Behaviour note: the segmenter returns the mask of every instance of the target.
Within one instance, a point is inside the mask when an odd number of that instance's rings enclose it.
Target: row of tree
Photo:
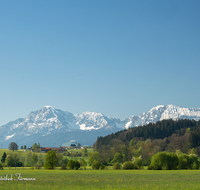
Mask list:
[[[164,170],[186,169],[198,169],[200,165],[198,158],[196,154],[195,155],[193,149],[189,155],[183,153],[179,150],[175,153],[163,152],[159,152],[151,156],[150,163],[147,169],[154,170],[159,170],[166,169]],[[67,158],[63,159],[61,154],[52,150],[47,152],[44,163],[40,164],[38,157],[34,152],[31,156],[31,166],[35,166],[36,169],[40,169],[43,165],[47,169],[53,169],[57,166],[61,166],[61,169],[79,169],[82,165],[86,170],[87,162],[82,158],[79,160],[68,160]],[[131,161],[124,161],[124,156],[117,152],[115,153],[114,158],[111,162],[113,169],[141,169],[143,166],[142,156],[132,158]],[[9,154],[3,153],[1,161],[5,166],[16,167],[21,167],[25,164],[19,159],[19,154],[10,152]],[[101,161],[101,157],[99,152],[95,151],[89,153],[88,162],[92,167],[92,169],[103,169],[106,167]]]
[[[80,167],[81,166],[85,167],[84,168],[84,170],[87,164],[87,162],[83,159],[79,160],[81,161],[75,160],[68,160],[66,157],[64,160],[59,158],[60,154],[57,153],[53,150],[49,151],[48,151],[46,155],[44,166],[47,169],[54,169],[57,165],[58,167],[58,163],[62,164],[61,167],[61,169],[66,169],[68,167],[70,169],[74,169],[78,170]]]
[[[153,156],[151,160],[151,164],[149,165],[148,169],[160,170],[164,169],[168,170],[185,169],[198,169],[200,164],[199,162],[196,154],[192,154],[188,155],[186,154],[182,154],[178,155],[173,153],[169,153],[159,152]]]

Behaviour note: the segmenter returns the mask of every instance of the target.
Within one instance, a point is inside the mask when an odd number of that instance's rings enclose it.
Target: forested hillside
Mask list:
[[[192,152],[200,155],[200,121],[191,120],[187,119],[176,120],[178,121],[170,120],[166,120],[160,121],[154,124],[150,123],[147,125],[132,128],[125,130],[103,137],[99,137],[94,145],[95,148],[100,154],[103,162],[107,163],[113,160],[116,153],[120,153],[124,161],[133,159],[133,157],[141,157],[144,162],[150,160],[151,155],[161,151],[172,152],[188,153]]]

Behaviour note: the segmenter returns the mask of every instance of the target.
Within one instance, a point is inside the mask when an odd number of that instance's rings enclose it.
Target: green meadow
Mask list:
[[[22,189],[24,190],[39,189],[43,190],[48,189],[56,190],[67,189],[126,189],[186,189],[200,189],[200,170],[193,170],[161,171],[135,170],[76,170],[12,170],[0,170],[0,176],[4,176],[7,174],[12,174],[21,173],[22,178],[36,178],[36,181],[0,181],[0,189],[2,190],[6,189],[11,190]]]
[[[0,149],[0,159],[4,152],[7,154],[12,153],[18,153],[19,155],[20,160],[23,156],[26,160],[27,158],[27,156],[30,151],[31,150],[26,150],[24,153],[24,151],[20,149],[16,150],[13,152],[12,150],[6,149]],[[64,159],[66,158],[70,160],[71,159],[80,160],[82,157],[87,163],[88,161],[88,157],[70,156],[63,156],[63,160]],[[71,153],[81,154],[81,149],[68,149],[68,152]],[[45,161],[45,159],[46,153],[34,152],[32,153],[35,153],[38,157],[40,154]],[[89,148],[87,149],[89,154],[91,152],[93,151],[93,148]]]
[[[108,189],[112,190],[117,189],[160,189],[200,189],[200,170],[162,170],[158,171],[154,170],[147,170],[145,166],[143,170],[113,170],[111,166],[107,166],[105,170],[92,170],[91,166],[87,166],[85,171],[82,166],[80,170],[60,170],[60,167],[58,167],[53,170],[45,170],[43,167],[39,170],[34,169],[34,167],[17,167],[15,170],[15,167],[4,167],[4,170],[0,170],[0,179],[6,176],[10,177],[10,175],[14,176],[16,174],[20,173],[22,178],[35,178],[35,181],[14,181],[16,180],[8,181],[0,181],[0,190],[21,190],[30,190],[34,189],[41,190],[52,189],[50,190],[79,189]],[[23,152],[22,150],[15,151],[13,152],[19,153],[21,157],[27,157],[27,154],[31,151]],[[6,149],[0,149],[0,156],[4,152],[8,153],[13,151]],[[81,150],[70,149],[69,152],[79,153]],[[69,159],[79,159],[82,157],[73,157],[63,156]],[[35,153],[39,156],[40,155],[45,158],[46,153]],[[88,152],[90,152],[94,149],[89,149]],[[87,160],[88,156],[83,158]]]

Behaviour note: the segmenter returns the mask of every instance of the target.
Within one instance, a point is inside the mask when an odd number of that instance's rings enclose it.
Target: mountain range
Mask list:
[[[14,121],[12,121],[4,125],[0,126],[0,142],[1,148],[8,148],[9,142],[16,142],[19,146],[24,145],[28,147],[32,146],[36,142],[41,144],[41,146],[50,146],[57,147],[62,145],[73,140],[75,140],[83,145],[92,145],[96,140],[98,136],[103,136],[125,129],[132,127],[135,127],[147,124],[151,122],[154,123],[160,120],[169,119],[177,120],[178,119],[189,119],[200,120],[200,108],[184,108],[180,106],[170,105],[161,105],[152,108],[152,109],[146,113],[143,113],[138,116],[132,116],[123,120],[118,119],[105,116],[101,113],[91,112],[84,112],[81,114],[73,114],[69,112],[54,108],[50,106],[46,106],[41,109],[36,111],[32,111],[26,118],[20,118]]]

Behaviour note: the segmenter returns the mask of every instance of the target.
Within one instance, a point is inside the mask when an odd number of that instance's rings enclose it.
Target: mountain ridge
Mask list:
[[[38,141],[39,140],[53,138],[57,138],[58,144],[62,144],[71,139],[72,133],[74,137],[77,132],[77,141],[87,143],[95,142],[96,138],[101,135],[107,135],[114,132],[132,127],[136,127],[150,123],[154,123],[161,120],[168,119],[191,119],[200,120],[200,108],[184,108],[180,106],[170,105],[159,105],[154,107],[147,112],[142,113],[138,116],[133,116],[126,118],[123,120],[105,116],[104,114],[95,112],[90,112],[88,111],[81,114],[73,114],[69,112],[60,109],[56,109],[51,106],[44,106],[42,109],[30,112],[30,114],[25,118],[20,118],[14,121],[12,121],[4,125],[0,126],[0,141],[1,147],[8,146],[9,142],[16,141],[31,146],[38,137]],[[44,146],[52,146],[54,145],[49,141],[53,140],[44,140],[45,142]],[[86,136],[91,139],[85,140],[82,134],[86,134],[91,133],[91,137]],[[56,137],[60,135],[57,134],[62,134],[62,139]],[[63,134],[65,134],[66,138],[63,137]]]

